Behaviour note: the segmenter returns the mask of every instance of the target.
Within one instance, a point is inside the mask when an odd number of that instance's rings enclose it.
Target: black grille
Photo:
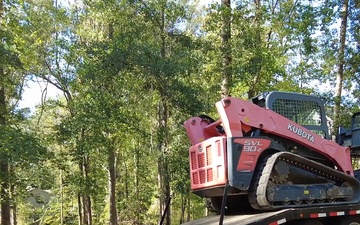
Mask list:
[[[295,122],[298,124],[305,126],[306,125],[312,125],[321,126],[321,108],[316,102],[312,101],[297,100],[287,99],[276,99],[273,103],[272,107],[273,111],[274,111]]]

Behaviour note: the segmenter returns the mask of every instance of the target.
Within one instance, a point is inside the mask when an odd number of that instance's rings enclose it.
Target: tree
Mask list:
[[[354,46],[359,45],[360,41],[359,34],[360,30],[359,29],[360,25],[359,21],[360,13],[360,6],[357,1],[349,1],[349,24],[350,22],[349,31],[350,36],[351,34],[352,40],[347,40],[352,42],[351,46],[348,50],[351,56],[347,61],[349,64],[349,69],[346,71],[349,71],[350,75],[354,80],[356,82],[347,82],[347,84],[355,84],[353,87],[353,85],[349,88],[347,89],[352,89],[352,95],[357,101],[358,103],[359,99],[359,91],[358,93],[359,87],[359,66],[360,62],[359,57],[360,57],[359,52],[359,48],[355,48]],[[350,45],[345,45],[348,46]]]
[[[222,73],[221,92],[222,98],[226,97],[230,95],[230,91],[232,76],[232,67],[231,62],[232,64],[231,49],[231,40],[230,42],[231,36],[231,21],[232,17],[231,8],[231,1],[229,0],[223,0],[221,1],[222,9],[222,44],[223,66]]]
[[[337,70],[336,78],[335,97],[334,114],[333,135],[334,135],[338,134],[338,130],[340,123],[340,112],[341,100],[343,85],[344,70],[345,60],[345,48],[346,34],[347,28],[348,8],[349,2],[348,0],[344,0],[342,4],[341,20],[339,44],[339,48],[337,64],[338,69]]]
[[[20,123],[19,119],[22,117],[21,112],[16,112],[15,107],[20,97],[22,81],[23,77],[21,73],[22,65],[17,55],[17,46],[15,45],[16,41],[16,34],[13,29],[18,24],[14,24],[14,19],[9,11],[10,7],[4,8],[5,2],[0,0],[0,37],[3,40],[0,45],[0,54],[1,58],[0,67],[0,126],[2,131],[8,131],[12,130],[14,126]],[[12,155],[12,151],[15,147],[15,143],[11,142],[11,138],[16,140],[23,133],[11,132],[1,138],[3,142],[9,145],[1,145],[0,149],[0,153],[2,156],[0,160],[1,184],[0,190],[1,218],[1,224],[7,225],[10,224],[11,218],[11,207],[15,207],[15,204],[12,204],[13,192],[13,183],[12,178],[14,166],[11,162]]]
[[[193,53],[196,47],[192,39],[188,34],[186,28],[182,29],[178,29],[179,23],[185,23],[189,20],[192,10],[187,1],[161,1],[156,3],[143,1],[140,1],[133,5],[139,12],[139,16],[149,23],[146,30],[143,31],[143,36],[147,38],[147,42],[138,42],[142,45],[140,54],[136,56],[135,61],[140,72],[146,82],[148,92],[153,98],[153,107],[156,108],[152,115],[154,131],[154,147],[158,150],[157,155],[159,199],[159,206],[160,216],[164,211],[165,207],[171,196],[171,174],[169,173],[171,166],[169,156],[171,149],[171,138],[170,134],[171,130],[171,125],[174,121],[172,112],[180,110],[186,111],[195,105],[196,101],[188,101],[187,95],[193,94],[191,87],[187,87],[185,81],[196,69],[197,56]],[[170,210],[166,214],[165,224],[170,224],[171,219]]]

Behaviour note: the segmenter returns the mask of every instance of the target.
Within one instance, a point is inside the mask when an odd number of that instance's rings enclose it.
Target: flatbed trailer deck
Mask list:
[[[276,211],[266,212],[249,212],[239,215],[225,215],[222,224],[227,225],[286,225],[290,224],[303,225],[316,225],[320,224],[327,225],[360,225],[360,204],[354,204],[356,205],[330,206],[307,208],[293,208]],[[182,224],[183,225],[220,225],[220,215],[211,215],[209,216]]]

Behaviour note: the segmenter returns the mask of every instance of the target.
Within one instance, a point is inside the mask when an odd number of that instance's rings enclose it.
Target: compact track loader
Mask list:
[[[337,141],[331,141],[323,102],[318,97],[294,93],[270,92],[257,96],[249,101],[231,97],[227,97],[216,103],[216,108],[220,118],[216,120],[204,115],[190,118],[183,124],[192,145],[189,149],[191,185],[192,192],[207,199],[208,207],[215,212],[235,213],[249,210],[268,211],[296,208],[338,206],[360,203],[360,182],[357,178],[359,172],[352,169],[352,156],[358,155],[358,148],[352,148],[352,143],[341,147],[350,140],[360,140],[360,136],[356,136],[357,127],[340,135]]]

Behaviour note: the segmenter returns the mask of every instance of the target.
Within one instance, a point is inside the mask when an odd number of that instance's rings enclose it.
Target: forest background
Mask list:
[[[0,0],[0,175],[1,225],[20,224],[157,224],[167,202],[171,199],[171,207],[164,224],[177,224],[204,216],[205,212],[204,201],[189,192],[188,155],[189,142],[182,126],[183,122],[191,116],[206,114],[216,118],[214,103],[224,96],[230,95],[247,99],[266,91],[277,90],[317,95],[325,99],[328,117],[334,121],[333,132],[341,124],[347,126],[352,113],[359,110],[360,47],[359,0],[247,0],[237,1],[223,0],[219,3],[203,6],[196,1],[182,0],[77,0],[68,5],[56,0]],[[41,80],[58,89],[64,97],[47,100],[45,87],[42,102],[34,111],[18,106],[27,84],[30,80]],[[50,200],[37,205],[29,204],[28,197],[32,190],[47,190],[51,192]]]

